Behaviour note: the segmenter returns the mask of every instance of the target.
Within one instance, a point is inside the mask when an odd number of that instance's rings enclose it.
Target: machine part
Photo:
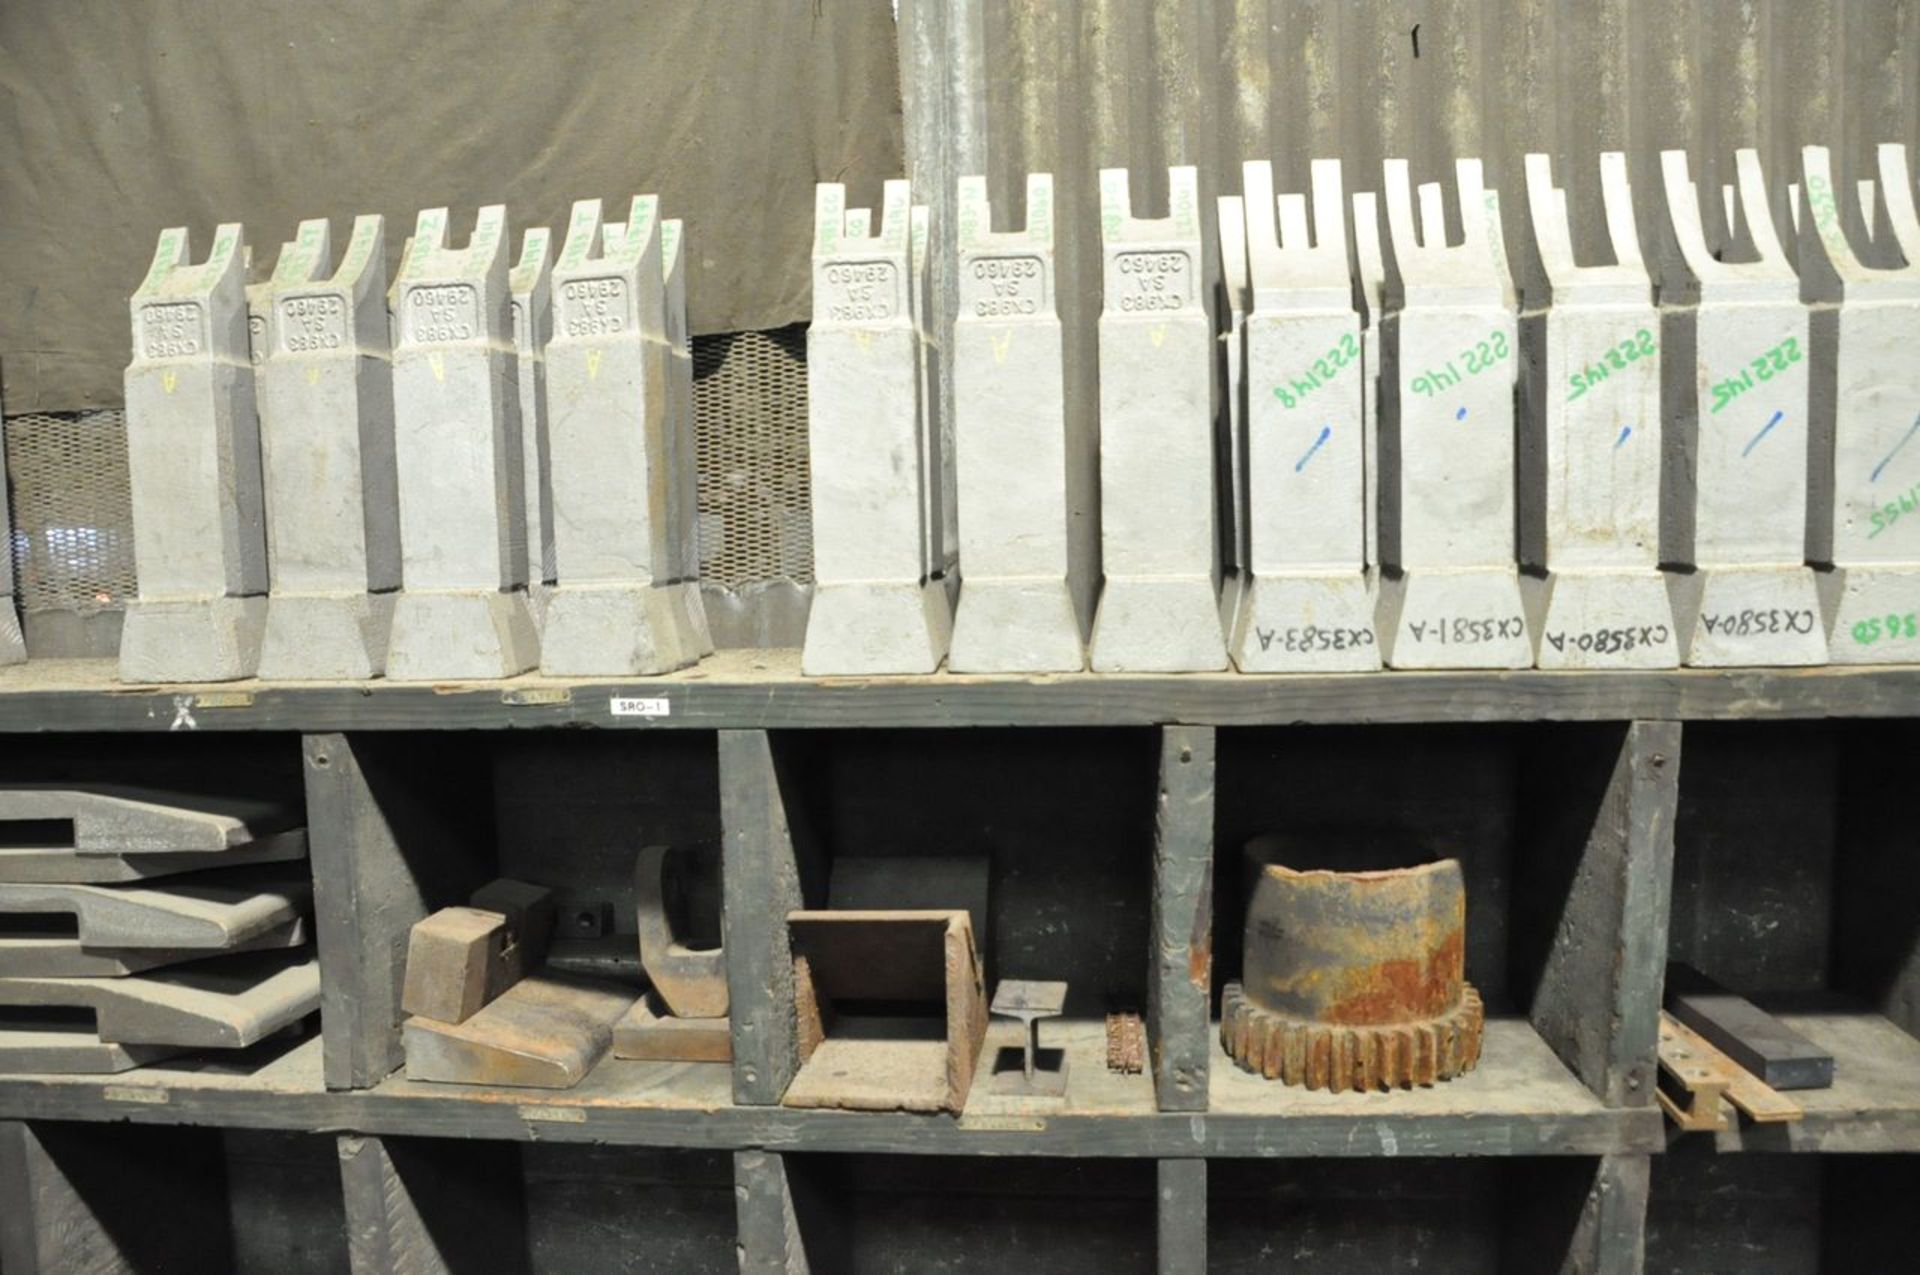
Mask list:
[[[0,936],[0,976],[119,977],[224,954],[204,949],[91,948],[72,936]],[[298,917],[225,950],[235,952],[293,949],[305,946],[309,937],[304,919]]]
[[[1106,1018],[1106,1065],[1110,1072],[1127,1075],[1139,1074],[1144,1071],[1146,1056],[1146,1038],[1144,1020],[1138,1013],[1128,1012],[1109,1013]]]
[[[638,984],[644,981],[643,971],[635,944],[631,936],[608,935],[592,939],[557,939],[550,945],[544,968],[552,972],[579,976],[630,981]]]
[[[258,887],[198,882],[162,887],[21,883],[0,884],[0,938],[8,933],[8,914],[57,914],[77,917],[79,944],[85,948],[229,951],[299,919],[309,910],[311,887],[305,883],[280,883]],[[0,976],[14,972],[0,964]]]
[[[694,1018],[673,1016],[656,994],[650,993],[635,1002],[615,1027],[612,1050],[615,1057],[623,1059],[686,1062],[730,1062],[732,1057],[730,1018]]]
[[[619,986],[541,972],[523,979],[462,1023],[450,1024],[415,1016],[405,1021],[402,1032],[408,1080],[559,1089],[574,1087],[610,1049],[615,1024],[629,1011],[636,997]]]
[[[1834,1057],[1772,1016],[1689,965],[1674,962],[1668,966],[1665,985],[1666,1010],[1675,1020],[1691,1029],[1734,1063],[1774,1090],[1820,1089],[1832,1086]]]
[[[1724,1097],[1756,1123],[1793,1122],[1803,1118],[1803,1109],[1755,1077],[1669,1013],[1662,1012],[1657,1053],[1661,1077],[1656,1098],[1682,1131],[1716,1131],[1729,1127],[1719,1100]],[[1682,1107],[1681,1098],[1689,1099]]]
[[[980,963],[967,913],[956,910],[796,911],[787,915],[790,940],[795,957],[796,1003],[803,1063],[782,1098],[783,1105],[857,1110],[961,1112],[985,1034],[987,1014]]]
[[[1276,863],[1260,863],[1250,896],[1245,933],[1245,980],[1225,986],[1221,1015],[1222,1044],[1242,1069],[1294,1085],[1337,1092],[1431,1085],[1471,1070],[1479,1059],[1484,1013],[1478,993],[1464,981],[1465,891],[1458,860],[1449,859],[1410,868],[1368,872],[1296,871]]]
[[[202,851],[89,852],[70,848],[29,846],[0,848],[0,882],[86,884],[121,884],[213,869],[240,868],[259,864],[298,861],[307,858],[307,837],[305,829],[295,829],[240,843],[231,848],[214,852]]]
[[[117,785],[43,785],[0,783],[0,825],[59,822],[71,825],[59,844],[83,853],[117,854],[227,850],[296,825],[295,811],[277,802],[208,796]]]
[[[452,907],[439,910],[415,923],[410,929],[402,1004],[404,1012],[453,1025],[464,1022],[512,982],[500,986],[507,931],[506,918],[499,913],[468,907]]]
[[[1039,1019],[1059,1016],[1064,1010],[1067,991],[1066,982],[1006,979],[998,983],[990,1008],[991,1014],[1014,1019],[1022,1024],[1023,1046],[1019,1049],[1002,1049],[996,1057],[992,1075],[992,1087],[996,1093],[1058,1098],[1066,1092],[1067,1062],[1063,1049],[1041,1049],[1038,1037]]]
[[[545,887],[501,877],[476,890],[468,902],[472,909],[499,914],[505,922],[505,934],[499,961],[490,968],[486,997],[489,1001],[545,962],[557,921],[552,891]]]
[[[642,848],[637,859],[634,879],[638,936],[642,967],[668,1012],[677,1018],[704,1019],[724,1018],[729,1012],[729,999],[724,952],[720,949],[697,950],[685,945],[675,933],[674,917],[679,899],[671,895],[668,874],[669,847],[655,845]]]
[[[94,1011],[99,1040],[120,1045],[163,1045],[184,1048],[243,1048],[305,1017],[320,1006],[319,960],[308,954],[250,953],[222,957],[163,972],[118,978],[68,977],[0,977],[0,1006],[74,1008]]]

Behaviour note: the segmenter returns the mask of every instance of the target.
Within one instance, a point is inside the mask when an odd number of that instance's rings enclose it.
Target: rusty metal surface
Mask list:
[[[536,972],[513,986],[462,1023],[450,1024],[416,1016],[407,1020],[402,1030],[408,1080],[563,1089],[576,1085],[609,1050],[615,1025],[636,1000],[633,992],[615,985]]]
[[[1721,1131],[1729,1126],[1721,1101],[1722,1097],[1755,1123],[1795,1122],[1803,1119],[1804,1109],[1734,1061],[1672,1014],[1663,1011],[1659,1026],[1658,1057],[1661,1075],[1656,1095],[1660,1104],[1681,1131]]]
[[[1293,1085],[1334,1091],[1403,1088],[1445,1080],[1471,1069],[1478,1061],[1484,1018],[1480,997],[1464,980],[1465,894],[1459,862],[1450,859],[1414,867],[1373,872],[1296,871],[1281,864],[1256,862],[1246,924],[1244,982],[1228,984],[1223,995],[1221,1032],[1225,1049],[1243,1069]]]
[[[1109,1013],[1106,1018],[1106,1066],[1109,1071],[1126,1075],[1140,1074],[1144,1070],[1146,1053],[1146,1037],[1144,1020],[1137,1012]]]
[[[636,1002],[615,1026],[612,1049],[616,1059],[691,1062],[730,1062],[732,1057],[730,1018],[684,1018],[671,1015],[655,995],[650,993]]]
[[[674,917],[679,905],[668,869],[670,848],[656,845],[643,848],[637,858],[634,880],[637,927],[642,966],[656,993],[675,1017],[698,1019],[724,1018],[730,1010],[724,951],[719,948],[697,950],[685,944],[676,930]]]
[[[958,1114],[965,1104],[986,1030],[987,1007],[981,966],[968,913],[958,910],[794,911],[787,916],[796,974],[796,1010],[805,1058],[781,1100],[785,1106],[867,1110],[944,1111]],[[924,1006],[924,1013],[901,1014],[902,1006]]]
[[[491,970],[500,964],[506,941],[506,920],[500,913],[467,907],[449,907],[433,913],[412,925],[409,935],[401,1008],[409,1014],[452,1024],[464,1022],[488,1002]]]

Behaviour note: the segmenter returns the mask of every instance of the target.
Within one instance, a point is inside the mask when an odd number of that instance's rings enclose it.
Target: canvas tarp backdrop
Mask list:
[[[197,259],[220,221],[243,221],[257,269],[266,269],[302,218],[332,219],[337,253],[356,214],[385,213],[391,268],[420,208],[449,206],[458,243],[483,203],[506,203],[517,249],[522,227],[546,224],[562,237],[572,201],[596,196],[619,218],[633,194],[650,192],[687,225],[690,322],[697,333],[771,328],[807,317],[813,183],[845,180],[853,197],[878,200],[880,182],[903,171],[894,21],[889,0],[734,0],[716,4],[657,0],[376,0],[323,4],[278,0],[52,0],[0,4],[0,393],[6,414],[118,405],[130,348],[128,304],[164,227],[190,226]]]

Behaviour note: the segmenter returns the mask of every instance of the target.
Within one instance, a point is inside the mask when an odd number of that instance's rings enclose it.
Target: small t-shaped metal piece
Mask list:
[[[1063,1012],[1067,990],[1066,982],[1007,979],[998,983],[990,1008],[993,1014],[1018,1020],[1023,1024],[1023,1064],[1022,1087],[1032,1092],[1037,1069],[1038,1041],[1038,1020],[1058,1016]],[[1064,1074],[1064,1057],[1058,1071]]]

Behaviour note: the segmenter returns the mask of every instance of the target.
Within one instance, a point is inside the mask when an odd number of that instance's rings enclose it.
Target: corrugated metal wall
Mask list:
[[[1842,181],[1864,174],[1875,141],[1914,141],[1920,122],[1920,4],[1898,0],[1174,0],[985,0],[983,70],[987,121],[985,145],[992,197],[1017,208],[1026,171],[1054,171],[1065,254],[1084,272],[1097,253],[1097,169],[1124,163],[1133,169],[1136,195],[1163,207],[1168,164],[1197,164],[1205,196],[1238,192],[1241,160],[1270,158],[1280,189],[1302,189],[1311,157],[1341,157],[1352,189],[1376,189],[1382,158],[1406,156],[1418,181],[1449,175],[1454,156],[1484,157],[1490,184],[1519,189],[1522,155],[1547,150],[1574,192],[1597,192],[1596,155],[1607,148],[1628,150],[1643,189],[1656,187],[1658,150],[1684,145],[1703,184],[1731,177],[1733,148],[1757,145],[1771,175],[1797,168],[1797,147],[1812,142],[1834,146]]]
[[[998,221],[1021,222],[1025,173],[1055,173],[1061,310],[1066,329],[1071,438],[1078,463],[1091,464],[1094,444],[1094,342],[1100,283],[1096,176],[1100,167],[1128,165],[1144,214],[1165,215],[1168,164],[1196,164],[1204,201],[1239,190],[1242,160],[1271,159],[1279,190],[1303,190],[1312,157],[1341,157],[1349,190],[1378,189],[1383,158],[1407,157],[1416,181],[1447,179],[1456,156],[1483,157],[1489,185],[1502,189],[1510,260],[1522,264],[1523,154],[1538,149],[1553,154],[1558,183],[1568,190],[1577,252],[1605,252],[1596,155],[1610,148],[1629,152],[1645,237],[1659,204],[1658,151],[1685,146],[1702,190],[1732,179],[1734,148],[1759,147],[1784,215],[1786,181],[1807,142],[1833,146],[1841,185],[1871,174],[1871,146],[1882,141],[1920,142],[1920,0],[1121,0],[901,0],[902,71],[910,174],[939,219],[952,175],[985,167]],[[1208,270],[1217,277],[1212,221],[1208,219]],[[950,230],[936,224],[936,242],[950,242]]]

